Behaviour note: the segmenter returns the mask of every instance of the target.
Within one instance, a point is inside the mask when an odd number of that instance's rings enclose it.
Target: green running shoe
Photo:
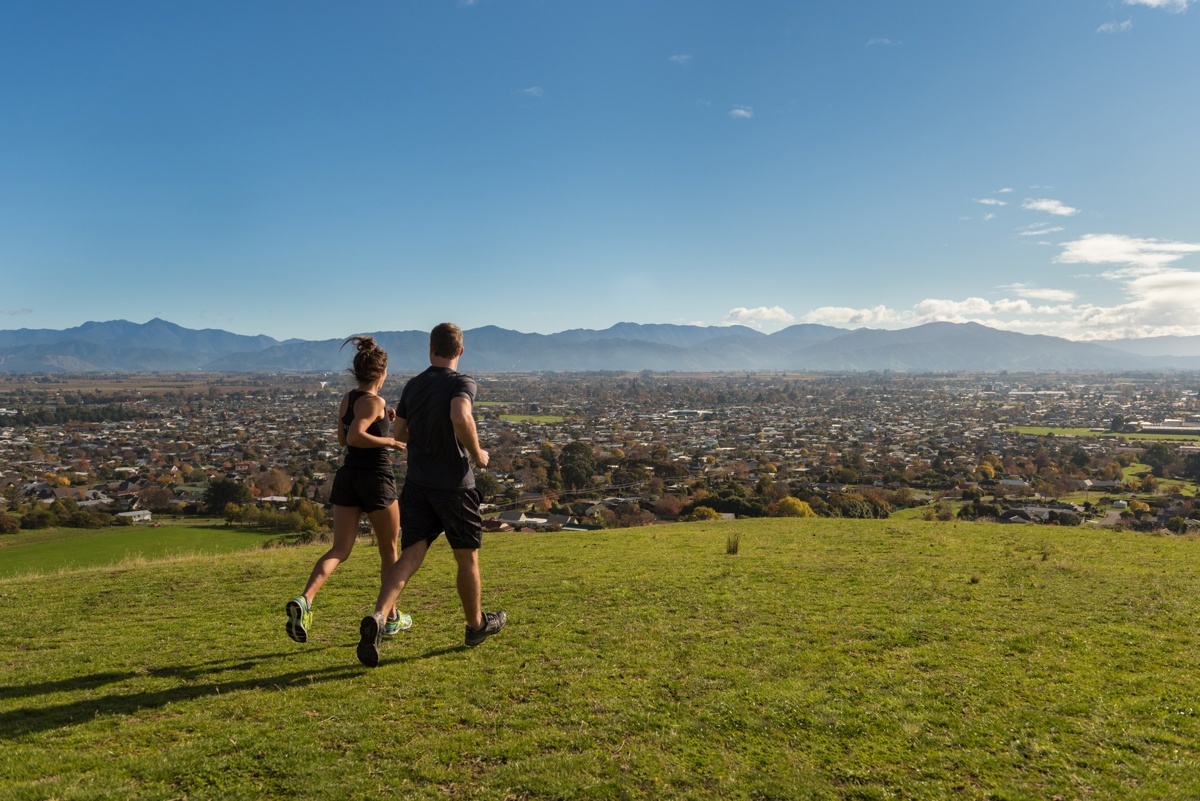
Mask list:
[[[409,630],[412,626],[412,619],[410,615],[395,610],[395,616],[387,619],[384,626],[383,633],[384,636],[394,636],[400,632]]]
[[[299,643],[305,643],[308,638],[308,630],[312,624],[312,614],[311,607],[305,597],[299,596],[287,602],[285,608],[288,618],[286,629],[288,636],[293,640]]]

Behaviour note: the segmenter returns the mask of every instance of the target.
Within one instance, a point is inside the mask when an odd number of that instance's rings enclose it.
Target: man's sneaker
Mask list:
[[[379,665],[381,636],[385,623],[382,614],[373,614],[361,620],[360,629],[360,640],[357,647],[357,657],[362,664],[369,667],[375,667]]]
[[[383,635],[388,637],[396,635],[400,632],[409,630],[412,626],[412,619],[410,615],[395,610],[395,616],[387,619],[384,626]]]
[[[506,612],[502,611],[483,613],[484,624],[480,629],[475,629],[469,626],[466,627],[465,643],[469,648],[479,645],[488,637],[499,632],[504,626],[506,622]]]
[[[312,623],[312,613],[310,605],[304,596],[299,596],[287,602],[285,608],[288,618],[286,625],[286,631],[289,637],[299,643],[305,643],[308,638],[308,631]]]

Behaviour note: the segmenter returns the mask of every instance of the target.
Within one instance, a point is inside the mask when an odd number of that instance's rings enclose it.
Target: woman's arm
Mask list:
[[[337,421],[336,426],[338,442],[341,447],[347,447],[346,432],[345,427],[343,423],[343,419],[347,411],[349,392],[342,397],[337,416]]]
[[[345,435],[346,443],[351,446],[361,448],[391,448],[402,449],[406,447],[405,443],[393,438],[378,437],[367,432],[367,428],[377,419],[385,415],[386,411],[383,399],[375,395],[364,395],[357,400],[354,407],[354,419]]]

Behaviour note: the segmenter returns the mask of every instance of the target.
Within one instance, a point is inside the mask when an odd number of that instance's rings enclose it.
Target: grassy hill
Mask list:
[[[1198,540],[1078,529],[945,523],[808,519],[665,526],[587,534],[490,535],[481,554],[486,608],[506,608],[510,625],[480,648],[465,649],[450,552],[439,542],[405,596],[414,630],[385,643],[381,667],[366,670],[354,660],[357,626],[378,588],[376,555],[363,542],[318,598],[314,637],[302,647],[283,635],[282,603],[299,590],[321,546],[187,558],[127,567],[86,569],[45,578],[0,578],[0,798],[398,798],[477,799],[798,798],[1200,798]],[[726,537],[736,531],[742,539],[737,555],[726,554]]]

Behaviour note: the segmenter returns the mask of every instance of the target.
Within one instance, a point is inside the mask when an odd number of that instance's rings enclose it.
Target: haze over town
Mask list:
[[[441,320],[543,333],[629,322],[747,326],[771,333],[796,323],[897,329],[937,320],[1088,340],[1200,333],[1200,162],[1193,156],[1200,117],[1198,22],[1194,0],[969,3],[735,4],[715,0],[570,4],[477,0],[309,6],[274,2],[52,6],[21,0],[0,7],[0,102],[5,110],[5,145],[0,152],[0,328],[69,328],[90,320],[163,318],[191,328],[314,340],[367,331],[427,330]]]

